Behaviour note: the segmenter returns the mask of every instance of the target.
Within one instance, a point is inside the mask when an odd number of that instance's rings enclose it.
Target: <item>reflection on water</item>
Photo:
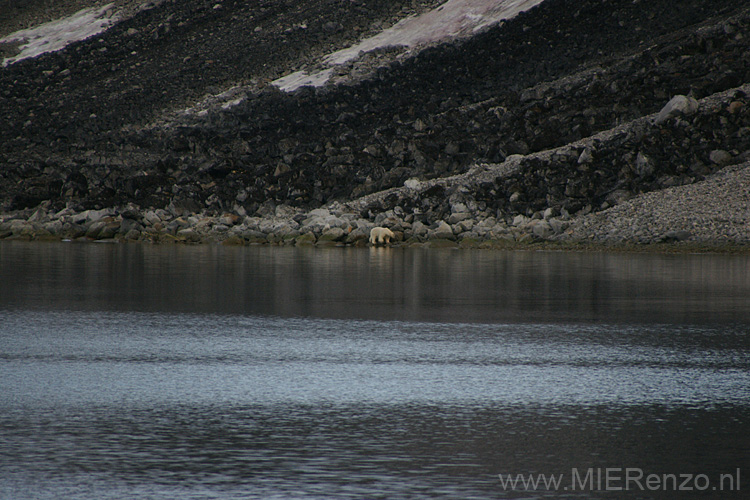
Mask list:
[[[285,499],[702,498],[741,499],[747,490],[717,491],[721,474],[750,475],[750,334],[750,285],[746,257],[610,255],[377,249],[310,249],[2,244],[0,255],[0,499]],[[707,490],[566,491],[574,471],[638,468],[645,474],[706,474]],[[497,474],[563,475],[560,489],[506,492]]]
[[[665,323],[750,322],[750,256],[675,256],[577,253],[471,251],[373,248],[304,249],[259,247],[228,248],[216,246],[191,247],[128,245],[27,244],[6,242],[0,245],[3,286],[0,292],[1,307],[168,311],[422,321],[475,322],[652,322]]]

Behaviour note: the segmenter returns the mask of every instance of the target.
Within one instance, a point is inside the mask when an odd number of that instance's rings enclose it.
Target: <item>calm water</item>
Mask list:
[[[746,498],[750,487],[750,258],[743,256],[656,256],[438,250],[241,248],[79,244],[31,244],[0,242],[0,499],[277,499]],[[533,491],[505,481],[518,476],[561,480]]]

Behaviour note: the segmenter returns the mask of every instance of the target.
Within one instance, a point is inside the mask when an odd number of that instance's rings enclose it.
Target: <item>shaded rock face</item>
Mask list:
[[[186,214],[198,212],[256,214],[277,205],[311,208],[403,185],[409,179],[431,179],[464,172],[476,161],[499,162],[507,157],[559,147],[661,109],[677,94],[700,98],[750,82],[750,20],[745,1],[735,0],[609,0],[546,0],[539,7],[464,41],[432,47],[416,56],[377,70],[371,79],[335,87],[286,94],[263,83],[286,73],[298,60],[311,60],[398,16],[412,2],[376,1],[341,2],[313,0],[241,2],[192,1],[168,1],[114,27],[103,35],[74,45],[61,52],[0,69],[0,118],[9,125],[0,128],[0,204],[3,210],[25,209],[50,200],[50,210],[72,205],[85,209],[133,204]],[[549,161],[528,158],[519,172],[481,185],[465,199],[490,213],[531,215],[549,209],[571,213],[605,208],[641,192],[693,182],[742,156],[748,149],[747,95],[738,93],[729,107],[692,117],[677,113],[665,117],[655,128],[626,134],[604,144],[570,148]],[[163,114],[239,81],[254,81],[258,90],[233,107],[161,121]],[[450,194],[437,186],[412,199],[392,198],[371,210],[405,209],[431,223],[451,216]],[[326,26],[335,16],[336,30]]]
[[[590,146],[574,145],[557,152],[547,161],[536,159],[524,160],[518,173],[499,179],[490,186],[485,186],[477,198],[487,202],[488,207],[510,213],[532,214],[550,208],[575,213],[587,207],[591,210],[605,209],[638,194],[674,186],[694,183],[730,163],[739,163],[747,160],[750,149],[750,135],[747,126],[750,120],[744,105],[741,112],[731,113],[725,102],[721,107],[691,116],[677,115],[656,125],[644,124],[633,128],[606,141],[596,141]],[[731,94],[730,102],[748,103],[748,97],[744,91],[739,90]],[[498,197],[491,196],[491,190],[507,195]],[[582,156],[591,156],[588,161],[580,162]]]
[[[648,211],[652,212],[659,195],[671,190],[689,185],[702,186],[712,182],[714,171],[732,178],[739,171],[725,165],[733,164],[744,170],[750,162],[747,124],[750,116],[743,114],[750,91],[750,84],[704,98],[694,106],[658,124],[659,112],[584,140],[554,149],[528,155],[511,157],[503,164],[481,164],[462,175],[415,183],[367,196],[350,203],[351,209],[366,214],[389,212],[406,214],[405,220],[423,225],[438,221],[448,222],[455,234],[477,239],[517,239],[525,234],[541,239],[570,239],[595,237],[599,241],[611,240],[607,227],[616,227],[619,242],[626,233],[639,242],[682,241],[686,238],[659,238],[672,230],[670,221],[677,221],[688,229],[693,216],[696,223],[714,229],[701,231],[700,238],[707,241],[747,241],[747,234],[740,226],[744,216],[734,217],[739,222],[731,232],[725,223],[729,213],[747,214],[747,194],[745,188],[733,189],[729,193],[701,188],[693,191],[706,198],[690,202],[701,210],[678,208],[679,200],[670,202],[673,210],[681,215],[661,217],[658,235],[651,228],[632,228],[633,213],[605,210],[643,198],[642,194],[653,191]],[[607,216],[595,225],[588,224],[586,231],[567,231],[585,216],[598,211]],[[509,236],[504,228],[489,228],[502,223],[513,228]],[[641,220],[648,220],[647,214],[639,214]],[[665,207],[660,209],[662,214],[671,211]],[[743,181],[738,180],[732,185],[741,186]],[[621,226],[632,230],[623,232]]]

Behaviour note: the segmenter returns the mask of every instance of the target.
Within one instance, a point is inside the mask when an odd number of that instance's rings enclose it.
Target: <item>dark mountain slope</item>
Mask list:
[[[578,10],[569,8],[571,2],[549,0],[536,9],[470,40],[423,51],[419,56],[381,71],[375,79],[349,87],[287,95],[270,93],[180,130],[174,138],[210,159],[216,172],[227,172],[226,190],[218,188],[219,198],[232,202],[236,177],[240,186],[249,186],[249,199],[260,204],[269,198],[311,205],[400,185],[409,177],[429,178],[460,172],[476,160],[499,161],[511,153],[525,153],[559,146],[659,109],[673,94],[691,92],[698,97],[738,85],[750,75],[749,59],[740,57],[746,47],[740,43],[723,55],[694,32],[701,24],[738,9],[739,3],[684,2],[676,16],[673,2],[651,2],[648,11],[631,2],[577,2]],[[590,80],[583,78],[572,88],[561,88],[538,96],[524,88],[570,75],[597,64],[610,70]],[[655,46],[643,55],[647,41]],[[731,70],[721,70],[730,58]]]
[[[0,70],[0,91],[3,126],[0,130],[0,140],[17,150],[32,144],[49,145],[51,135],[59,135],[75,146],[86,147],[125,125],[138,125],[151,120],[166,110],[188,105],[208,93],[220,92],[231,85],[245,81],[274,79],[302,60],[319,56],[347,44],[373,29],[373,24],[392,22],[408,2],[377,0],[343,3],[332,0],[268,0],[257,2],[234,1],[170,0],[117,24],[103,34],[69,46],[66,50],[23,61]]]
[[[660,109],[672,95],[691,93],[699,98],[750,81],[750,36],[746,3],[738,0],[635,1],[629,0],[547,0],[538,7],[468,40],[431,47],[413,58],[379,69],[371,79],[331,88],[284,93],[267,86],[237,106],[144,128],[145,124],[210,92],[219,93],[232,83],[253,83],[255,88],[321,53],[394,16],[401,8],[393,2],[360,2],[341,7],[338,2],[268,2],[250,10],[245,2],[196,2],[168,2],[119,25],[100,37],[74,45],[67,50],[0,70],[0,108],[3,114],[0,192],[5,209],[30,207],[48,199],[58,208],[72,201],[86,207],[122,205],[130,201],[145,206],[224,211],[240,206],[249,213],[270,201],[308,207],[401,185],[409,177],[430,178],[461,172],[476,161],[502,161],[508,154],[533,152],[565,144]],[[333,26],[325,11],[337,8]]]

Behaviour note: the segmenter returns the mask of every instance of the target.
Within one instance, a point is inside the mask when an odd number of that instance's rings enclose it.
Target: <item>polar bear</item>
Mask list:
[[[382,227],[373,227],[370,232],[370,240],[369,240],[372,245],[375,245],[379,243],[388,244],[393,237],[394,239],[394,233],[390,229]]]

